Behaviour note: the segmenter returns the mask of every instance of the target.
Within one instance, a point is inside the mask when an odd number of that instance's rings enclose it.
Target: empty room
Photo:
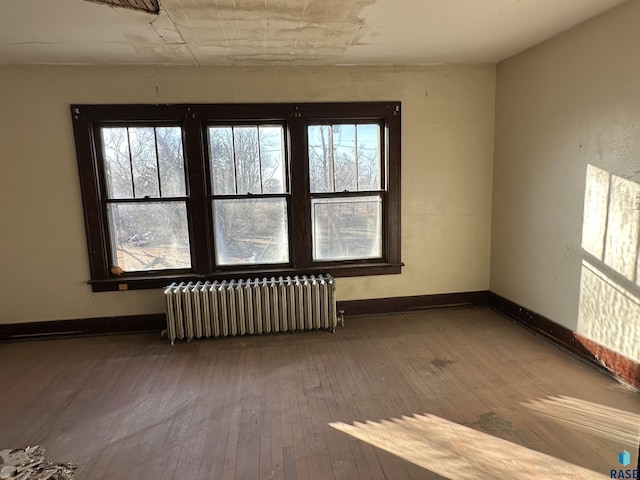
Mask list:
[[[178,480],[243,479],[576,479],[639,478],[640,404],[640,81],[640,1],[636,0],[13,0],[0,4],[0,478]]]

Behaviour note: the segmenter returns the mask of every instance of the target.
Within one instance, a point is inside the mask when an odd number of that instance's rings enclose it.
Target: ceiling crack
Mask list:
[[[507,12],[517,6],[521,1],[522,0],[516,0],[516,2],[512,4],[512,5],[508,7],[500,13],[499,14],[498,16],[501,16],[507,14]]]
[[[186,48],[196,65],[200,65],[200,63],[193,52],[189,43],[185,40],[176,23],[168,11],[164,7],[160,6],[160,11],[157,18],[150,22],[149,23],[150,25],[161,40],[167,45],[182,45]],[[171,41],[166,37],[168,36],[162,34],[156,23],[164,22],[164,19],[168,19],[172,27],[166,26],[166,30],[172,29],[171,33],[176,33],[179,40]],[[179,7],[182,8],[179,4],[179,0],[178,3]]]

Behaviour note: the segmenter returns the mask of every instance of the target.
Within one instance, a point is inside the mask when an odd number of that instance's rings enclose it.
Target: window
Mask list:
[[[100,127],[99,135],[106,185],[104,203],[106,210],[110,244],[110,256],[113,264],[128,272],[167,269],[191,269],[191,255],[187,217],[187,200],[181,129],[175,126],[169,127],[140,126],[136,127],[109,127]]]
[[[232,265],[285,264],[289,262],[288,222],[287,207],[289,200],[288,184],[286,176],[284,125],[217,125],[207,127],[210,178],[216,264],[221,266]]]
[[[374,123],[334,124],[310,124],[307,129],[307,138],[311,207],[313,259],[317,261],[382,258],[382,193],[380,124]]]
[[[77,105],[71,106],[83,199],[91,272],[93,291],[160,287],[176,280],[268,276],[321,272],[341,276],[400,273],[400,103],[372,103],[290,104],[156,105]]]

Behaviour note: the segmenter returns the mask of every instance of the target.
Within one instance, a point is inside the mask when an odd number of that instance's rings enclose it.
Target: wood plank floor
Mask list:
[[[334,334],[319,332],[202,340],[170,346],[155,333],[0,344],[0,449],[42,445],[52,460],[76,462],[78,479],[186,480],[207,479],[476,479],[610,478],[610,470],[619,468],[616,454],[626,448],[635,467],[640,425],[640,395],[485,308],[351,318]]]

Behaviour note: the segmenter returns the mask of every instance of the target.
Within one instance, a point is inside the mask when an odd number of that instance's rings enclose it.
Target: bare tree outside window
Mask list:
[[[126,271],[133,271],[189,268],[191,264],[187,215],[185,201],[167,201],[186,196],[185,176],[181,129],[177,127],[109,127],[101,129],[108,195],[108,217],[110,225],[111,253],[112,263]]]
[[[380,190],[380,181],[381,161],[380,128],[378,124],[335,124],[333,125],[312,125],[308,127],[308,148],[310,185],[312,193],[330,192]]]
[[[210,126],[208,130],[209,143],[210,175],[213,193],[214,230],[216,259],[219,265],[285,263],[289,261],[287,209],[286,172],[284,149],[284,128],[279,125]],[[275,198],[269,194],[280,194]]]
[[[210,176],[214,195],[218,195],[282,193],[286,192],[284,152],[284,134],[282,126],[256,125],[254,126],[223,126],[209,127]]]
[[[382,257],[382,199],[380,195],[364,196],[356,192],[381,192],[381,141],[379,124],[357,124],[309,125],[308,130],[308,148],[310,184],[312,195],[313,259],[318,261],[341,260]],[[313,193],[336,193],[330,197],[314,197]]]

